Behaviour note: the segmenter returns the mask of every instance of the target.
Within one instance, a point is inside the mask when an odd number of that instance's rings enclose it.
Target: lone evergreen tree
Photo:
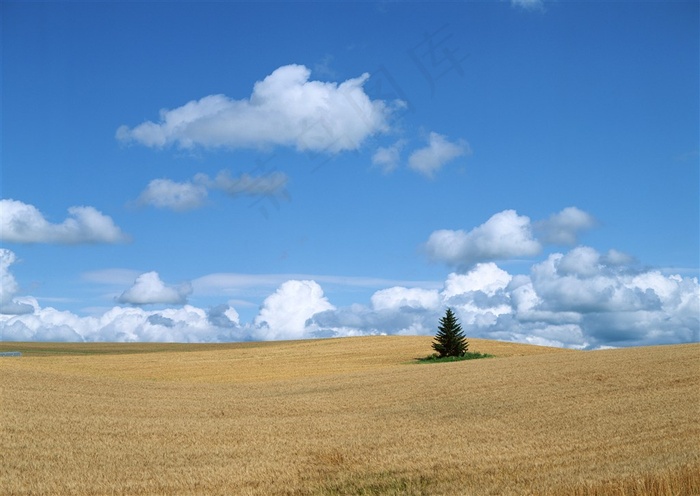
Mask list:
[[[436,333],[432,347],[438,353],[440,358],[445,357],[459,357],[464,356],[468,348],[468,343],[459,323],[453,311],[448,308],[444,317],[440,319],[437,333]]]

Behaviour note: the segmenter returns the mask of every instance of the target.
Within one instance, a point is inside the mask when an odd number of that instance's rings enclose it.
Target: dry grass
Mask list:
[[[414,364],[412,359],[429,354],[431,337],[390,337],[221,345],[72,345],[14,344],[0,348],[23,350],[24,357],[0,359],[0,494],[123,494],[146,495],[195,494],[315,495],[336,494],[512,494],[635,495],[700,494],[700,344],[582,352],[470,339],[470,350],[493,354],[500,358],[437,364]]]

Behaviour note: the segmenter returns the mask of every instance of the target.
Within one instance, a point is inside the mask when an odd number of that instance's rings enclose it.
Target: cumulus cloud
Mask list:
[[[210,323],[220,328],[235,328],[240,326],[240,318],[238,312],[232,307],[223,303],[222,305],[218,305],[209,310],[207,317]]]
[[[592,215],[575,207],[568,207],[544,220],[532,222],[529,217],[519,215],[515,210],[506,210],[494,215],[483,224],[469,231],[459,230],[438,230],[433,232],[424,246],[425,252],[430,259],[464,269],[475,263],[524,257],[530,257],[540,253],[544,244],[573,245],[577,243],[579,234],[595,226],[597,222]],[[632,263],[633,259],[627,255],[615,250],[610,250],[603,258],[612,265]]]
[[[577,241],[578,233],[595,227],[596,222],[593,216],[575,207],[567,207],[560,212],[551,216],[549,219],[534,223],[534,228],[537,232],[540,239],[546,243],[568,245],[574,245]]]
[[[271,295],[266,298],[255,321],[260,337],[266,339],[294,339],[304,337],[307,332],[307,321],[316,313],[334,309],[323,293],[322,289],[315,281],[307,280],[291,280],[284,283]]]
[[[544,261],[533,266],[531,274],[533,287],[543,300],[542,308],[557,311],[563,310],[576,311],[583,313],[655,311],[663,310],[664,302],[672,301],[676,304],[681,302],[674,295],[682,278],[678,276],[667,277],[656,271],[647,271],[639,273],[635,271],[621,271],[616,267],[605,264],[601,255],[591,247],[579,247],[565,254],[552,254]]]
[[[263,80],[256,83],[249,99],[235,100],[222,95],[210,95],[171,110],[161,110],[159,122],[148,121],[134,127],[122,126],[117,130],[117,138],[124,142],[137,142],[147,146],[160,148],[176,144],[183,148],[201,147],[258,148],[272,146],[294,146],[297,150],[334,153],[357,149],[367,137],[387,130],[390,107],[383,101],[370,99],[363,89],[368,74],[339,83],[310,80],[310,70],[302,65],[288,65],[278,68]]]
[[[137,201],[138,205],[149,205],[157,208],[166,209],[170,209],[176,211],[183,211],[195,209],[201,207],[204,203],[208,195],[207,189],[204,185],[187,182],[179,183],[166,178],[152,180],[144,191],[140,195]]]
[[[471,270],[465,274],[451,273],[446,280],[442,294],[445,299],[449,300],[450,298],[479,291],[491,296],[497,292],[506,288],[511,281],[512,277],[509,273],[501,269],[494,263],[479,263]]]
[[[406,140],[400,140],[387,147],[378,147],[372,157],[372,163],[381,168],[384,173],[387,174],[391,172],[397,168],[399,164],[401,151],[406,144]]]
[[[408,288],[398,286],[386,289],[375,292],[371,299],[372,308],[375,310],[398,310],[403,308],[426,309],[437,309],[440,304],[439,294],[437,290],[430,290],[419,288]]]
[[[444,305],[450,306],[458,310],[463,323],[468,326],[477,327],[477,328],[495,325],[499,316],[510,313],[511,309],[509,298],[505,290],[513,277],[494,263],[483,263],[475,265],[469,272],[462,274],[451,273],[448,277],[441,295]]]
[[[686,342],[696,340],[699,329],[700,293],[697,278],[684,278],[679,275],[664,276],[656,270],[638,271],[605,264],[605,258],[589,247],[579,247],[566,254],[552,254],[544,261],[532,267],[530,279],[531,289],[538,297],[537,303],[534,307],[555,316],[562,315],[572,321],[572,316],[576,316],[577,324],[588,342],[617,346],[647,343],[652,344],[663,342]],[[582,265],[574,267],[578,261]]]
[[[184,304],[192,291],[192,287],[189,283],[185,283],[178,286],[168,286],[161,280],[157,272],[152,271],[139,275],[136,279],[133,285],[122,293],[117,299],[119,303],[135,305],[164,304]]]
[[[69,244],[98,243],[119,243],[128,241],[128,237],[115,225],[112,219],[90,206],[75,206],[68,209],[69,217],[60,224],[53,224],[46,220],[42,213],[35,206],[11,199],[2,199],[0,203],[0,239],[5,242],[28,243],[46,243]]]
[[[425,251],[432,260],[455,266],[469,266],[477,262],[532,256],[538,254],[541,249],[541,245],[533,236],[530,219],[525,216],[520,216],[513,210],[506,210],[492,216],[488,221],[468,232],[461,230],[439,230],[432,233],[425,245]]]
[[[471,149],[466,141],[462,140],[455,142],[448,141],[446,137],[435,132],[431,132],[428,137],[428,144],[426,147],[416,150],[409,156],[408,163],[410,168],[427,176],[431,177],[447,163],[460,156],[471,153]]]

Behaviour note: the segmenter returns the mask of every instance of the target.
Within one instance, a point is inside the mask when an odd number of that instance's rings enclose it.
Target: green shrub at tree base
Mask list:
[[[458,356],[450,356],[440,357],[437,353],[421,358],[416,359],[420,362],[428,362],[432,363],[445,362],[453,362],[458,361],[478,359],[485,358],[493,358],[494,355],[484,353],[474,352],[466,352],[462,355]]]

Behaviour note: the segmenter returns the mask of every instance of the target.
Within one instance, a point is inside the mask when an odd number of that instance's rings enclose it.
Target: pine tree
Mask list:
[[[444,317],[440,319],[437,333],[436,333],[432,347],[438,353],[440,358],[453,356],[458,357],[464,356],[468,348],[468,343],[459,323],[453,311],[448,308]]]

